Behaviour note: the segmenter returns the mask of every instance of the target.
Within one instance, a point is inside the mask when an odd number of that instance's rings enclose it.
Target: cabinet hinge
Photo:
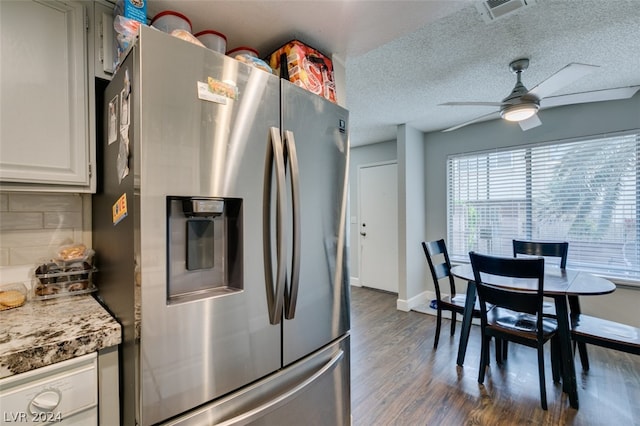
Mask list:
[[[84,23],[86,32],[89,32],[89,27],[90,23],[88,14],[89,13],[85,12],[84,17]]]
[[[92,164],[89,164],[88,166],[89,178],[92,178]]]

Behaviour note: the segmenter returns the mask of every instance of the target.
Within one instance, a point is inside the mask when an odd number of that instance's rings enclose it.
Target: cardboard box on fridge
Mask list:
[[[148,23],[147,22],[147,0],[117,0],[115,5],[114,14],[123,16],[126,18],[135,20],[144,24]]]
[[[292,82],[295,84],[336,103],[335,83],[333,73],[333,65],[331,59],[313,48],[297,40],[292,40],[274,52],[269,57],[269,65],[273,69],[275,74]]]

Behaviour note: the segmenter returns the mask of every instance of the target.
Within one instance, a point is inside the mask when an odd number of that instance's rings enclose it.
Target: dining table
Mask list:
[[[543,291],[545,296],[553,298],[555,304],[559,337],[561,349],[563,391],[568,394],[571,407],[579,409],[576,373],[571,340],[570,314],[580,314],[578,296],[592,296],[608,294],[615,291],[616,285],[608,279],[586,272],[572,269],[563,269],[554,265],[545,266],[544,283]],[[472,320],[473,307],[476,299],[476,289],[473,270],[470,264],[462,264],[450,268],[453,276],[468,281],[457,359],[457,365],[463,366]],[[482,273],[482,280],[487,283],[512,289],[529,290],[535,291],[537,287],[537,280],[517,279],[492,275],[486,275]]]

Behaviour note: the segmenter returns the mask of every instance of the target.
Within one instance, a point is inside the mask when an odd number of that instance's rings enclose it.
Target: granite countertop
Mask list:
[[[79,295],[42,301],[31,300],[21,307],[0,312],[0,378],[10,376],[117,345],[121,342],[121,325],[90,295]]]

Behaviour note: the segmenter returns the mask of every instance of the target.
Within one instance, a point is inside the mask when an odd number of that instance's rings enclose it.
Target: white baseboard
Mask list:
[[[352,286],[361,287],[360,280],[359,282],[359,277],[350,277],[350,285]]]
[[[430,307],[430,302],[431,300],[435,299],[435,293],[432,291],[433,297],[429,299],[429,302],[419,305],[412,307],[418,312],[434,316],[437,316],[437,310]],[[442,311],[442,318],[449,319],[449,321],[452,317],[452,311]],[[480,325],[480,320],[477,318],[472,318],[472,325]],[[456,314],[456,322],[461,322],[463,318],[463,314]]]
[[[418,312],[430,315],[437,316],[437,310],[433,309],[429,306],[432,300],[436,299],[436,295],[434,291],[425,291],[410,299],[397,299],[396,304],[396,309],[405,312],[409,312],[415,308],[419,308]],[[350,285],[360,287],[359,278],[351,277]],[[451,311],[443,311],[442,318],[451,319]],[[472,324],[479,325],[479,319],[473,317]],[[458,322],[462,321],[462,315],[459,314],[455,317]]]
[[[398,299],[396,305],[397,309],[402,311],[407,312],[411,310],[415,307],[420,305],[427,304],[428,305],[432,299],[435,299],[435,292],[429,291],[425,291],[407,300],[403,299]]]

